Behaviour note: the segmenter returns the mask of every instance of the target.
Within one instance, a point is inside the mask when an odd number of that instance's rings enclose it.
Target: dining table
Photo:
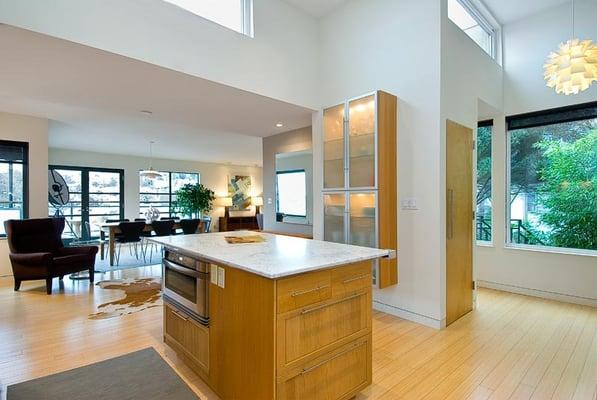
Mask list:
[[[104,252],[106,240],[107,235],[109,263],[110,267],[114,265],[115,253],[115,238],[117,234],[121,233],[119,226],[120,222],[105,222],[100,225],[100,256],[103,261],[104,257]],[[153,228],[151,224],[146,222],[143,232],[152,232]],[[173,230],[182,229],[181,226],[180,221],[174,221]],[[204,221],[202,220],[198,227],[198,232],[204,232]]]

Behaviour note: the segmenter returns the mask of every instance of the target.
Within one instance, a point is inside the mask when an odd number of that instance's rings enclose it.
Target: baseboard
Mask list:
[[[390,305],[376,301],[373,301],[373,309],[392,315],[411,321],[436,329],[441,329],[445,327],[445,320],[440,320],[406,310]]]
[[[516,286],[481,280],[476,280],[477,286],[524,295],[558,301],[588,306],[597,307],[597,299],[583,297],[564,294],[560,293],[528,288]]]

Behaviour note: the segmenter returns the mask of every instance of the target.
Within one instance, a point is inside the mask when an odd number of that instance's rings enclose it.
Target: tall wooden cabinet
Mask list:
[[[397,98],[389,93],[377,91],[325,109],[323,113],[323,162],[324,240],[341,243],[397,250],[397,171],[396,148],[397,112]],[[377,262],[373,276],[374,285],[382,288],[396,284],[398,280],[396,259],[384,259]]]

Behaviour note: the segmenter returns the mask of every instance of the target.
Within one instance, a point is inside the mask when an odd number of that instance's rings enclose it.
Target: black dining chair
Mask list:
[[[204,230],[203,228],[204,233],[209,233],[210,231],[212,220],[212,218],[210,217],[204,217],[203,220],[204,226]]]
[[[145,253],[142,246],[138,246],[143,241],[141,236],[145,227],[145,222],[139,221],[134,222],[120,222],[118,226],[121,233],[115,237],[115,243],[119,246],[116,255],[116,262],[119,266],[120,256],[121,246],[125,244],[133,245],[129,249],[130,254],[132,255],[134,247],[134,254],[137,259],[139,259],[139,255],[141,253],[145,263]],[[139,247],[141,248],[141,252],[139,252]]]
[[[171,219],[161,220],[152,222],[151,226],[154,233],[153,237],[163,237],[172,235],[173,231],[173,228],[175,221]],[[152,260],[154,243],[151,243],[150,252],[150,263]]]
[[[180,221],[180,225],[184,235],[197,233],[198,229],[201,222],[201,219],[183,219]]]

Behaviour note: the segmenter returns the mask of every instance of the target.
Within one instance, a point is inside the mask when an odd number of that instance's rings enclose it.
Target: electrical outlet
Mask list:
[[[417,199],[415,198],[405,198],[400,201],[400,205],[402,210],[418,210]]]
[[[210,279],[211,283],[215,285],[219,284],[218,283],[218,266],[214,264],[211,264]]]
[[[225,269],[222,267],[218,267],[217,280],[217,285],[222,288],[226,287],[225,286]]]

